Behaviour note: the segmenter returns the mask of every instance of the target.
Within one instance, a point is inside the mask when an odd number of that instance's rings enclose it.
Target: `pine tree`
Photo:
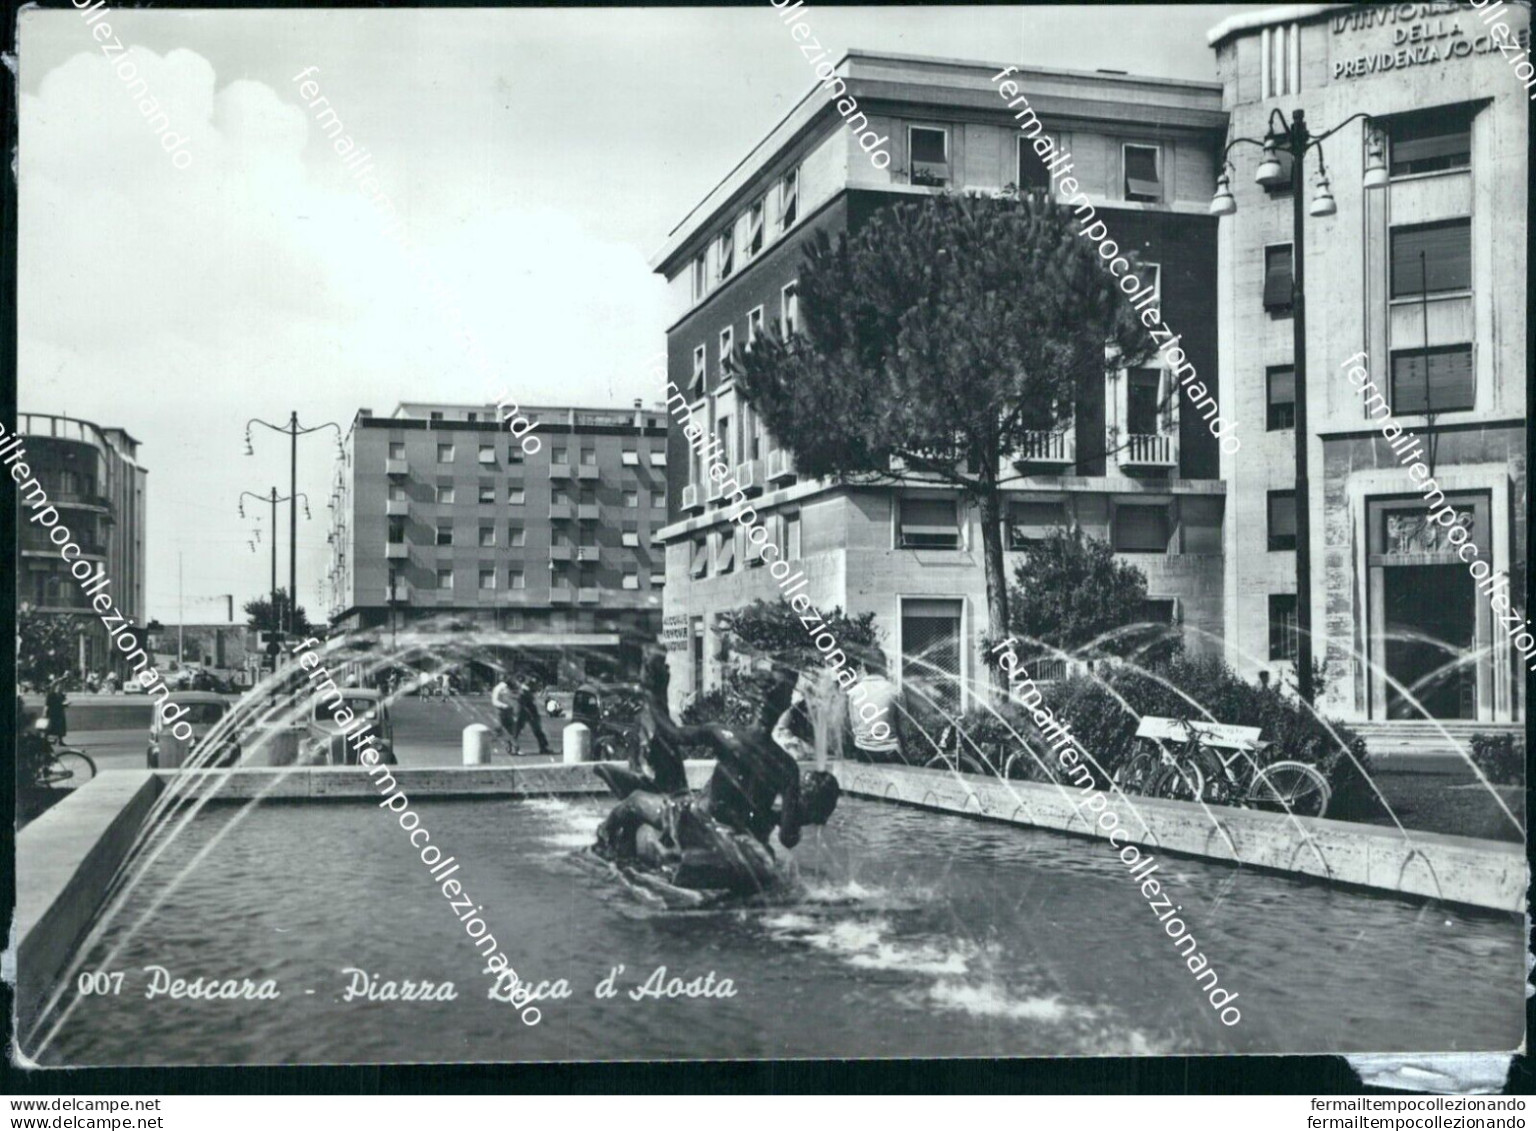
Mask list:
[[[1002,528],[1002,487],[1021,477],[1014,468],[1033,433],[1063,430],[1072,418],[1079,388],[1104,379],[1107,355],[1116,367],[1135,367],[1154,353],[1149,337],[1091,241],[1081,237],[1070,209],[1039,194],[993,198],[947,195],[881,209],[856,232],[831,240],[823,232],[812,242],[798,280],[800,330],[789,342],[767,334],[735,363],[738,387],[805,476],[840,480],[953,486],[981,515],[990,637],[1001,639],[1009,622]]]

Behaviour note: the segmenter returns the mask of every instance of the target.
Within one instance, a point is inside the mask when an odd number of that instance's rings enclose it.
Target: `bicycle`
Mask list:
[[[1160,745],[1159,769],[1143,791],[1153,798],[1209,802],[1312,817],[1324,816],[1331,798],[1331,788],[1323,774],[1309,764],[1283,759],[1260,768],[1257,757],[1268,744],[1261,744],[1251,751],[1232,743],[1232,755],[1225,757],[1215,751],[1215,736],[1187,719],[1179,719],[1188,737],[1180,753],[1170,753]]]
[[[94,761],[82,751],[58,745],[59,740],[44,734],[34,734],[24,745],[19,761],[24,773],[24,781],[35,789],[74,789],[93,779],[98,771]]]

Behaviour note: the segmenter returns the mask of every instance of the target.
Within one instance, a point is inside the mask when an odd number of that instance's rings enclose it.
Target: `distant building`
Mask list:
[[[933,695],[962,706],[979,669],[979,640],[987,624],[980,519],[949,490],[916,486],[855,488],[799,479],[790,458],[723,377],[724,362],[767,326],[793,334],[799,319],[795,281],[813,236],[857,230],[884,207],[943,192],[1052,183],[994,80],[1000,66],[852,51],[835,68],[875,134],[888,139],[893,160],[876,169],[823,90],[810,91],[674,230],[652,264],[669,281],[674,319],[668,329],[668,379],[685,394],[693,419],[716,440],[786,558],[810,580],[806,593],[817,607],[873,614],[902,677],[931,683]],[[1107,541],[1148,576],[1147,618],[1182,625],[1190,650],[1221,650],[1223,489],[1216,442],[1203,415],[1172,393],[1171,373],[1159,358],[1142,369],[1112,370],[1079,390],[1074,421],[1063,433],[1041,433],[1006,503],[1008,575],[1032,541],[1053,527],[1074,527]],[[1207,213],[1227,121],[1218,84],[1023,67],[1011,75],[1058,146],[1071,152],[1075,178],[1120,247],[1136,253],[1155,282],[1162,314],[1198,372],[1215,377],[1217,222]],[[719,679],[718,614],[780,592],[725,510],[722,492],[672,419],[665,608],[674,709]]]
[[[255,630],[246,625],[223,622],[176,625],[156,623],[148,638],[155,668],[167,676],[178,670],[178,665],[197,665],[226,678],[248,678],[259,670],[262,653]]]
[[[666,516],[666,435],[662,411],[637,403],[630,409],[520,406],[519,413],[537,426],[518,440],[500,420],[497,405],[403,403],[387,418],[359,410],[346,440],[333,495],[332,566],[328,580],[330,618],[334,627],[495,631],[520,649],[619,658],[620,644],[653,641],[659,636],[664,573],[660,548],[652,543]]]
[[[1307,219],[1305,255],[1313,651],[1326,670],[1324,709],[1345,719],[1377,721],[1416,716],[1404,689],[1440,720],[1513,721],[1524,717],[1522,663],[1472,574],[1508,575],[1510,595],[1523,608],[1527,553],[1528,93],[1491,35],[1490,20],[1504,20],[1513,41],[1529,45],[1529,7],[1436,2],[1392,5],[1297,5],[1238,15],[1210,33],[1234,137],[1263,137],[1271,114],[1304,110],[1310,129],[1320,133],[1364,112],[1322,146],[1338,214]],[[1228,500],[1225,593],[1228,659],[1241,670],[1291,672],[1296,651],[1294,366],[1291,305],[1292,195],[1254,184],[1257,149],[1234,150],[1236,213],[1223,219],[1219,267],[1222,398],[1244,421],[1242,453],[1222,460]],[[1401,453],[1415,447],[1476,548],[1460,552],[1446,527],[1427,522],[1424,490]],[[1387,184],[1369,192],[1362,182],[1374,143]],[[1382,433],[1383,401],[1405,436],[1396,449]],[[1348,376],[1352,363],[1367,369],[1377,399]]]
[[[25,438],[26,462],[81,550],[81,559],[95,563],[97,576],[105,574],[111,584],[103,590],[142,638],[145,607],[146,470],[137,463],[139,443],[123,429],[102,427],[88,421],[40,413],[20,413],[16,432]],[[124,674],[122,651],[112,647],[106,627],[81,587],[94,582],[77,580],[42,526],[20,521],[17,575],[17,600],[45,614],[79,614],[78,654],[74,658],[78,674],[114,672]]]

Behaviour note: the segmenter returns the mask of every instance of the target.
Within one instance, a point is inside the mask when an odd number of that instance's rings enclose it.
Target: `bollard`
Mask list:
[[[591,760],[591,730],[587,725],[577,722],[566,725],[563,734],[563,756],[562,760],[564,764],[575,764]]]
[[[492,729],[483,724],[475,723],[465,727],[462,733],[462,760],[464,765],[484,765],[490,763]]]

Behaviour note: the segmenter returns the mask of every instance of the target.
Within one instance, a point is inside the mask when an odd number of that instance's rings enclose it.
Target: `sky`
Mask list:
[[[18,409],[74,416],[129,431],[148,470],[148,616],[166,623],[222,620],[226,593],[239,605],[268,589],[271,533],[264,504],[236,511],[240,492],[288,491],[288,438],[257,427],[245,456],[246,420],[349,425],[360,407],[385,415],[400,401],[488,402],[507,392],[516,403],[604,405],[659,400],[651,372],[666,344],[663,284],[647,264],[673,227],[813,85],[809,70],[770,6],[706,9],[96,11],[92,26],[76,10],[24,10],[19,21]],[[807,8],[816,36],[837,53],[849,48],[1215,81],[1206,31],[1244,5]],[[333,428],[300,440],[298,478],[312,517],[299,516],[299,601],[314,613],[328,560],[326,506],[337,452]],[[306,71],[370,165],[416,255],[405,255],[320,126],[294,78]],[[141,80],[184,144],[167,153],[127,82]],[[461,328],[446,319],[428,281],[434,276],[464,316]],[[287,577],[286,514],[279,510],[279,583]],[[489,359],[494,388],[466,349],[470,343]]]

